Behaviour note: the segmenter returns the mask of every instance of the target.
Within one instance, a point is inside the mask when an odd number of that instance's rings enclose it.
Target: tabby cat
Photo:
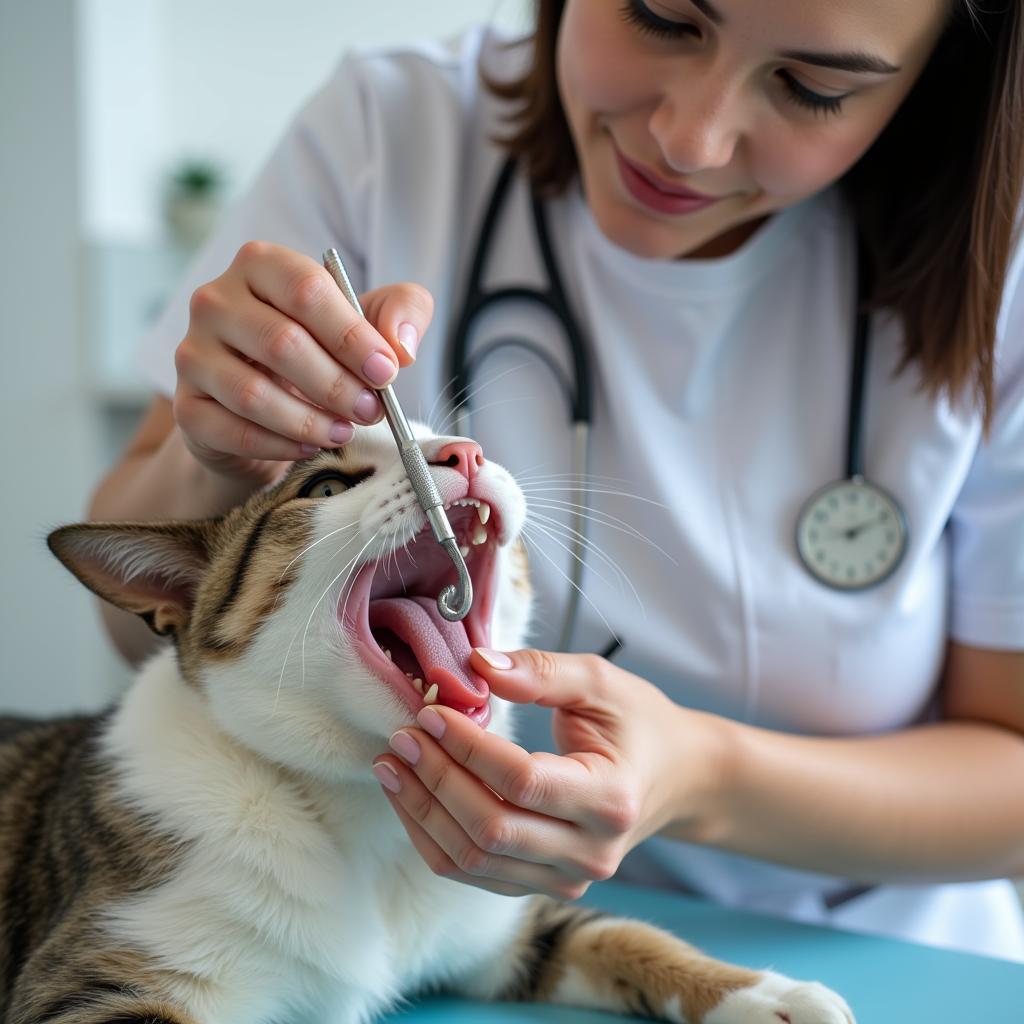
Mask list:
[[[417,430],[474,579],[475,606],[463,624],[448,624],[436,612],[435,597],[454,570],[427,528],[386,427],[378,425],[338,452],[322,452],[221,519],[150,524],[90,524],[62,527],[48,538],[53,553],[92,590],[174,641],[145,665],[116,709],[104,715],[45,722],[0,718],[0,1020],[12,1024],[254,1024],[303,1020],[335,1024],[366,1022],[414,993],[442,989],[477,999],[565,1003],[697,1024],[853,1024],[844,1000],[822,986],[720,963],[655,927],[542,897],[510,898],[437,876],[416,853],[371,771],[372,760],[427,699],[457,708],[486,728],[511,737],[510,710],[468,666],[471,646],[521,647],[531,601],[519,535],[526,516],[525,498],[511,477],[470,443]]]

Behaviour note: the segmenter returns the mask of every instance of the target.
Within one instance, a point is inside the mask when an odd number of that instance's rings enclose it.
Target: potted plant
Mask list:
[[[220,213],[225,179],[220,167],[214,162],[209,160],[189,159],[181,163],[171,174],[165,205],[166,218],[173,236],[178,243],[189,250],[196,248],[208,234]]]

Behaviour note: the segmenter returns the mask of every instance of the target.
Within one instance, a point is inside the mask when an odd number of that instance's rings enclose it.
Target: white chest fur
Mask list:
[[[207,717],[202,699],[181,682],[171,655],[152,661],[126,698],[107,735],[107,748],[120,770],[120,793],[185,850],[177,867],[160,887],[118,905],[110,914],[109,927],[120,940],[149,954],[167,974],[170,996],[208,1024],[237,1024],[314,1015],[320,1021],[353,1023],[422,984],[475,975],[507,944],[523,911],[523,903],[437,878],[421,861],[375,783],[334,789],[303,781],[251,753],[222,734]]]

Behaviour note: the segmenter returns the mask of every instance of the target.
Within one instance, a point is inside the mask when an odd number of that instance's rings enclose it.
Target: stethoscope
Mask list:
[[[559,650],[569,650],[574,631],[583,584],[589,490],[587,483],[593,403],[591,368],[587,342],[569,302],[551,241],[544,204],[533,188],[530,197],[535,237],[548,281],[547,289],[518,285],[485,290],[482,283],[499,220],[514,176],[516,161],[509,157],[501,168],[491,192],[473,250],[462,307],[454,320],[448,348],[448,378],[452,383],[452,407],[458,434],[470,435],[472,382],[483,360],[501,348],[522,347],[545,364],[565,394],[573,436],[572,480],[577,481],[569,578],[570,588],[560,633]],[[894,572],[904,554],[909,536],[906,517],[896,497],[864,477],[861,436],[869,336],[869,316],[863,301],[869,287],[864,246],[858,247],[856,316],[848,416],[845,476],[816,491],[799,511],[796,527],[796,548],[801,561],[813,578],[836,590],[855,591],[877,585]],[[538,345],[522,337],[499,337],[469,355],[470,337],[475,319],[498,303],[507,300],[525,301],[548,311],[562,326],[574,379],[568,379],[558,362]]]

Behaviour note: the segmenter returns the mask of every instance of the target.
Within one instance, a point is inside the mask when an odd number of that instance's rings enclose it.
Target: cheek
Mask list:
[[[596,4],[591,0],[569,1],[563,14],[556,53],[556,70],[560,98],[574,131],[578,131],[588,116],[614,113],[630,108],[641,101],[644,92],[640,64],[630,56],[628,36],[624,37],[623,26],[615,4]],[[614,68],[614,74],[609,74],[609,68]]]
[[[876,137],[876,130],[837,132],[828,138],[819,133],[809,137],[778,134],[760,141],[754,156],[754,174],[760,188],[768,195],[789,201],[796,201],[811,195],[836,181],[851,167],[870,146]]]

